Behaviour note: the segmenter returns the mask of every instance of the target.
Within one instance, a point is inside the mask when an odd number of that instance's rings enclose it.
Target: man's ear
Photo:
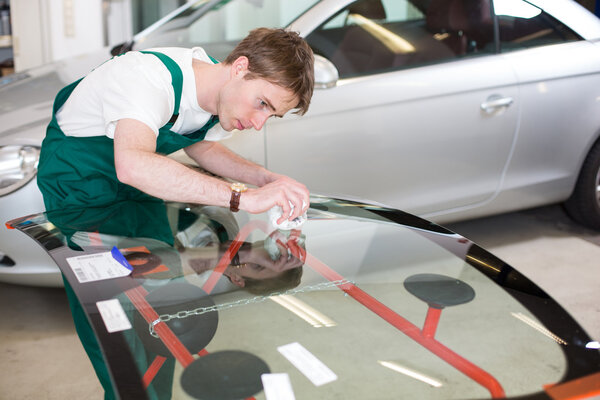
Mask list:
[[[240,56],[232,63],[231,70],[232,77],[235,76],[241,75],[242,77],[248,71],[249,61],[247,57],[245,56]]]
[[[245,281],[239,274],[235,273],[231,273],[229,276],[231,282],[235,285],[241,288],[243,288],[245,285]]]

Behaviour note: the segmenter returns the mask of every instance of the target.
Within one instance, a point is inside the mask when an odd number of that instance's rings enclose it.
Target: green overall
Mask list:
[[[42,144],[39,165],[37,183],[43,195],[46,211],[70,208],[100,207],[126,200],[140,200],[151,201],[156,199],[128,185],[122,183],[117,179],[114,161],[114,141],[106,136],[82,137],[69,137],[63,133],[56,119],[56,113],[62,107],[80,80],[65,87],[57,94],[53,108],[53,116]],[[200,129],[189,134],[181,135],[171,130],[174,121],[178,114],[183,84],[183,73],[175,61],[161,53],[151,52],[143,52],[157,56],[170,72],[175,96],[173,119],[159,130],[156,149],[156,153],[169,154],[203,140],[208,130],[219,121],[215,115]],[[73,290],[63,276],[66,291],[77,332],[105,391],[105,399],[116,398],[111,383],[110,377],[98,343],[86,315]]]

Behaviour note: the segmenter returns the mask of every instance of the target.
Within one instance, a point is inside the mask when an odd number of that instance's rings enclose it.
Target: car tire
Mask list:
[[[565,203],[565,207],[568,213],[574,220],[583,225],[596,230],[600,230],[600,141],[597,141],[591,149],[586,158],[581,169],[575,188],[571,196]]]

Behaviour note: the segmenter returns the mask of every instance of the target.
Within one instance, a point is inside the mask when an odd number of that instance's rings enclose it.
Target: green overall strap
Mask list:
[[[164,54],[158,52],[148,51],[140,51],[141,53],[148,54],[152,54],[159,58],[163,64],[167,67],[171,75],[172,80],[171,82],[174,90],[175,102],[173,116],[177,116],[179,114],[179,110],[182,91],[183,85],[183,75],[181,70],[175,61],[169,57]]]
[[[171,130],[176,119],[178,117],[183,85],[183,75],[181,70],[176,62],[164,54],[158,52],[148,51],[141,51],[141,53],[152,54],[159,58],[167,68],[171,74],[175,98],[175,105],[172,118],[167,124],[159,129],[159,134],[157,140],[156,152],[163,154],[169,154],[203,140],[208,130],[215,125],[219,121],[218,116],[213,115],[206,124],[197,130],[183,135],[181,135]],[[212,61],[216,63],[219,61],[209,56]]]

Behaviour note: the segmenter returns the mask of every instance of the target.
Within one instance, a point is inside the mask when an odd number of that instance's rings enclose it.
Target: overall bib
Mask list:
[[[161,201],[117,180],[114,162],[114,141],[106,136],[82,137],[72,137],[64,135],[56,119],[56,114],[81,80],[78,80],[62,89],[57,95],[53,107],[53,116],[42,144],[37,180],[38,186],[43,195],[46,211],[74,208],[101,207],[127,200]],[[171,74],[175,98],[174,117],[164,126],[160,128],[157,140],[156,152],[166,155],[203,140],[208,130],[218,122],[217,116],[213,116],[202,128],[184,136],[170,130],[178,115],[183,83],[183,75],[177,63],[162,53],[142,51],[142,53],[152,54],[159,58]],[[102,353],[91,326],[80,303],[71,287],[63,276],[66,291],[77,332],[87,354],[105,391],[105,399],[116,398]]]

